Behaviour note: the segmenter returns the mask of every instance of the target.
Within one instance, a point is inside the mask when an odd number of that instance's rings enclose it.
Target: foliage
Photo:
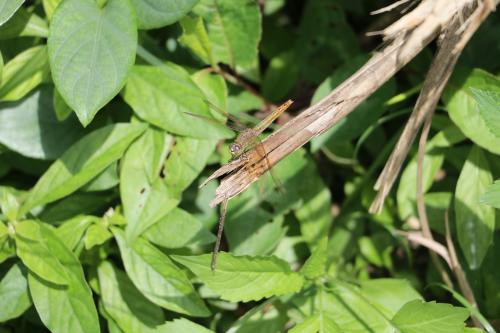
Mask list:
[[[500,23],[497,16],[488,19],[466,49],[446,89],[434,120],[423,163],[424,199],[429,222],[438,242],[443,240],[447,211],[458,258],[479,307],[474,307],[460,293],[460,288],[437,288],[440,279],[427,251],[411,247],[400,231],[412,231],[416,218],[416,154],[414,149],[380,215],[371,215],[366,212],[374,196],[372,186],[409,114],[432,57],[431,46],[341,122],[272,168],[286,190],[281,194],[266,176],[229,203],[223,246],[215,272],[210,270],[210,257],[218,215],[209,205],[217,183],[197,187],[217,166],[229,160],[228,144],[235,134],[221,123],[226,120],[216,109],[229,110],[252,125],[272,105],[289,98],[295,99],[290,116],[321,99],[363,64],[380,42],[363,34],[381,22],[367,14],[387,3],[379,0],[264,0],[0,0],[0,315],[0,332],[158,332],[295,332],[482,332],[469,326],[477,319],[491,333],[500,316],[500,236],[497,223],[500,206],[500,49],[495,48]]]

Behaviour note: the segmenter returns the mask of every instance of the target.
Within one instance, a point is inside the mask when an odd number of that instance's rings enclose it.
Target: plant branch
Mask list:
[[[209,179],[228,174],[221,182],[216,191],[216,195],[210,206],[214,206],[226,199],[230,199],[243,191],[271,167],[285,157],[301,147],[313,138],[323,133],[343,119],[398,71],[422,51],[422,49],[440,34],[457,16],[468,8],[476,6],[476,0],[424,0],[412,11],[384,30],[384,36],[390,41],[384,49],[374,54],[371,59],[354,74],[319,102],[307,109],[264,140],[262,144],[268,156],[261,156],[253,150],[249,151],[247,155],[216,171]],[[270,161],[270,165],[265,161]]]

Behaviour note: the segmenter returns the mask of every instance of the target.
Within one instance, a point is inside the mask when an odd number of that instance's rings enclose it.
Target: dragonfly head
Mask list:
[[[241,150],[242,148],[240,144],[235,143],[231,143],[229,147],[231,153],[233,157],[239,156],[241,154]]]

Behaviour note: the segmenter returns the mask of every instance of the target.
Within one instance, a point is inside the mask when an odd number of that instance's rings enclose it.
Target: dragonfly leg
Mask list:
[[[211,269],[214,273],[216,266],[217,262],[217,258],[220,247],[221,241],[227,210],[228,203],[229,199],[226,198],[222,201],[221,206],[220,215],[219,220],[217,236],[216,242],[213,250],[211,264]]]

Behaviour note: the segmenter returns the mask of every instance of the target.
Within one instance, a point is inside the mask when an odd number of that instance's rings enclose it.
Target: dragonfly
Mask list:
[[[279,189],[283,189],[279,181],[273,174],[271,169],[272,165],[267,157],[267,153],[259,138],[262,133],[293,104],[293,100],[289,99],[275,109],[267,116],[255,126],[251,128],[247,127],[240,122],[239,119],[227,113],[214,105],[209,103],[213,109],[226,117],[237,126],[231,126],[229,127],[239,133],[236,138],[229,146],[229,150],[233,160],[240,159],[245,159],[248,151],[255,149],[259,156],[263,157],[267,165],[266,169],[270,171],[271,176]],[[217,261],[217,257],[220,247],[229,198],[222,201],[216,241],[212,254],[211,267],[212,271],[215,271]],[[199,115],[188,113],[190,115],[200,117]]]

